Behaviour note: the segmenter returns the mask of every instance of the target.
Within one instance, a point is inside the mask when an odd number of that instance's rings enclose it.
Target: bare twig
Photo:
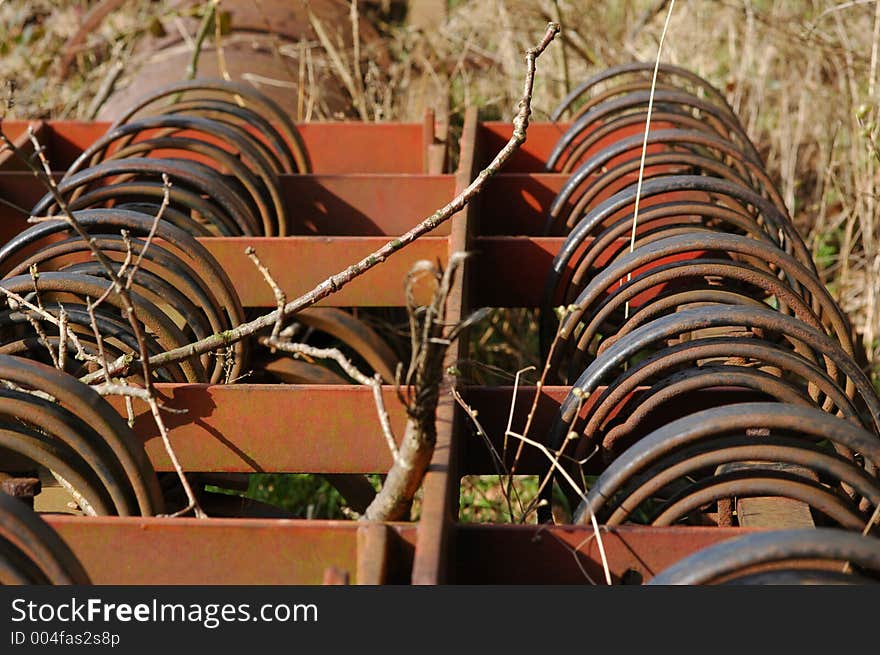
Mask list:
[[[454,388],[449,391],[458,404],[468,416],[493,457],[493,464],[500,481],[502,477],[506,475],[504,468],[504,462],[482,425],[478,419],[477,413],[471,406],[466,403],[457,390]],[[501,484],[502,494],[506,503],[510,520],[514,520],[514,512],[511,497],[511,487],[515,491],[513,485],[506,486]],[[524,510],[520,501],[520,511]]]
[[[278,319],[290,316],[336,292],[418,238],[438,227],[464,208],[484,188],[486,181],[497,173],[525,141],[531,110],[532,92],[536,67],[535,62],[553,40],[559,29],[558,24],[550,23],[539,45],[527,51],[526,60],[527,67],[523,93],[517,113],[513,120],[513,133],[506,144],[466,188],[447,204],[429,216],[403,235],[390,241],[358,262],[327,278],[311,290],[277,309],[228,331],[212,335],[194,343],[152,356],[149,361],[154,366],[167,364],[203,354],[227,346],[273,325]],[[114,363],[109,371],[112,376],[118,373],[123,368]],[[97,376],[87,376],[83,381],[92,382],[98,380]]]
[[[369,121],[364,100],[364,93],[358,92],[358,88],[353,77],[341,57],[339,50],[334,44],[325,30],[321,20],[309,9],[308,16],[311,25],[328,55],[335,71],[351,97],[358,111],[360,119],[364,121]]]
[[[272,341],[277,341],[282,327],[282,313],[281,311],[286,303],[286,295],[274,279],[269,270],[261,261],[254,248],[249,246],[245,250],[246,254],[251,260],[262,275],[274,294],[278,311],[278,315],[269,338]]]
[[[60,371],[65,369],[67,357],[68,325],[68,315],[63,306],[59,302],[59,333],[58,356],[58,367]]]
[[[193,47],[192,56],[187,68],[186,77],[188,81],[196,78],[199,60],[204,41],[216,18],[216,10],[220,0],[210,0],[203,16]]]
[[[108,71],[101,85],[92,100],[86,112],[86,120],[94,120],[97,115],[111,93],[116,82],[124,70],[124,62],[120,59],[111,63]],[[116,57],[120,56],[118,49],[116,49]]]
[[[563,448],[557,453],[552,453],[544,444],[512,431],[509,424],[504,437],[512,437],[520,440],[524,443],[538,449],[550,462],[552,468],[557,470],[580,498],[586,503],[586,496],[583,490],[560,463]],[[593,533],[596,539],[601,558],[607,584],[612,585],[610,572],[598,523],[591,509],[588,504]],[[465,403],[457,393],[453,392],[455,398],[465,409],[467,414],[474,422],[480,432],[488,440],[481,426],[476,420],[476,412]],[[514,394],[511,404],[511,418],[515,408],[516,395]],[[539,489],[539,493],[546,483],[552,476],[548,474]]]
[[[587,506],[592,527],[596,538],[599,551],[607,584],[611,585],[612,581],[602,538],[597,520],[591,506],[587,501],[586,495],[564,467],[560,463],[560,458],[559,454],[554,455],[545,445],[521,435],[510,432],[508,434],[513,437],[521,440],[526,444],[538,449],[548,460],[551,464],[552,468],[559,472],[565,480]]]
[[[130,289],[135,275],[140,266],[144,256],[152,243],[159,225],[170,202],[170,192],[172,185],[171,181],[166,173],[162,173],[163,189],[163,198],[161,203],[159,209],[153,219],[153,223],[145,241],[131,270],[127,274],[126,289]]]
[[[0,293],[6,296],[8,305],[13,311],[17,310],[22,312],[26,309],[35,314],[42,320],[46,321],[58,327],[61,333],[61,320],[53,315],[49,312],[31,303],[21,296],[0,286]],[[92,361],[97,362],[97,358],[88,354],[74,332],[68,329],[67,332],[67,337],[77,350],[76,359],[83,361]]]
[[[47,350],[55,368],[60,368],[58,359],[55,352],[52,347],[48,337],[37,319],[28,313],[24,313],[25,318],[30,324],[36,333],[39,341]],[[39,279],[39,274],[36,265],[31,265],[29,271],[33,284],[34,294],[37,304],[37,309],[40,314],[48,314],[43,306],[39,292],[37,280]]]

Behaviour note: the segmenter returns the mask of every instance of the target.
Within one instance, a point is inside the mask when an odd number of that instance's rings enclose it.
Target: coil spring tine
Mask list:
[[[163,511],[162,499],[153,467],[144,449],[143,443],[116,411],[93,389],[74,378],[50,366],[16,357],[0,356],[0,379],[12,383],[21,388],[40,390],[52,396],[58,404],[76,416],[97,433],[110,450],[130,482],[141,515],[152,515]]]
[[[90,276],[50,272],[40,273],[36,281],[29,276],[19,276],[0,280],[0,284],[8,290],[18,294],[30,294],[34,289],[42,293],[68,293],[83,297],[99,298],[106,292],[111,283],[107,280]],[[132,293],[132,302],[136,309],[139,319],[147,330],[155,335],[158,343],[166,350],[184,346],[187,342],[182,332],[162,313],[136,293]],[[171,366],[178,367],[184,374],[187,381],[196,382],[204,380],[204,371],[198,358],[193,357]],[[120,312],[124,309],[120,300],[108,293],[106,303],[117,308]]]
[[[214,332],[232,329],[244,321],[244,312],[234,287],[223,269],[202,245],[179,227],[160,221],[156,228],[156,239],[162,242],[152,244],[142,263],[147,269],[155,262],[158,270],[185,291],[190,301],[197,302]],[[50,262],[54,257],[82,250],[86,244],[81,244],[65,221],[42,221],[28,228],[0,248],[0,268],[8,276],[23,274],[31,262]],[[100,247],[122,253],[127,248],[120,236],[100,234],[112,230],[128,230],[132,251],[139,254],[143,237],[149,234],[154,221],[151,216],[113,208],[76,212],[77,219]],[[245,340],[233,345],[234,360],[230,371],[226,371],[226,363],[215,358],[210,376],[204,381],[220,382],[228,375],[234,379],[248,363],[248,347]],[[51,241],[29,258],[22,255],[46,240]],[[59,233],[68,233],[70,238],[59,243],[51,243],[52,237]]]
[[[175,286],[159,276],[140,267],[132,278],[132,289],[164,313],[183,333],[186,340],[199,340],[214,333],[207,319],[193,302]],[[111,279],[99,262],[85,262],[66,266],[58,272],[80,274],[107,279]],[[116,263],[113,267],[117,275],[122,269],[122,263]],[[203,358],[203,366],[207,365],[207,358]]]
[[[244,196],[253,211],[261,216],[265,236],[274,236],[276,231],[275,216],[284,212],[277,206],[271,206],[273,202],[263,181],[254,174],[238,159],[221,148],[199,140],[174,137],[165,137],[140,141],[118,150],[104,161],[147,156],[154,150],[174,150],[176,155],[182,152],[197,154],[210,157],[225,169],[231,171],[232,178],[227,180],[235,186],[235,191]],[[217,171],[222,174],[222,170]]]
[[[785,222],[790,222],[784,203],[772,182],[759,165],[743,160],[735,148],[724,140],[687,130],[655,130],[648,135],[649,146],[660,144],[686,148],[685,152],[651,153],[646,158],[646,180],[684,174],[678,170],[667,170],[667,164],[701,165],[704,172],[715,172],[717,177],[751,190],[772,202],[779,214],[785,217]],[[604,192],[607,185],[619,180],[624,174],[638,172],[641,157],[637,152],[641,147],[643,137],[637,135],[619,141],[605,148],[583,163],[568,179],[554,201],[548,220],[548,228],[564,219],[566,228],[571,229],[592,206],[588,206],[599,194]],[[697,153],[688,151],[691,147],[710,148],[728,157],[730,164],[719,157],[708,157],[704,151]],[[609,166],[629,153],[633,155],[607,171]],[[624,179],[623,184],[632,184]]]
[[[639,295],[660,285],[668,285],[672,289],[661,292],[659,300],[667,300],[670,294],[677,297],[676,290],[691,280],[697,282],[689,287],[700,290],[706,277],[712,276],[712,283],[706,285],[706,289],[736,287],[729,282],[741,282],[750,286],[739,293],[746,294],[753,288],[784,303],[789,310],[784,313],[796,316],[813,328],[823,331],[827,328],[820,318],[801,298],[773,276],[752,267],[719,259],[698,258],[694,260],[673,262],[655,267],[625,283],[600,300],[597,306],[591,308],[581,324],[585,325],[575,344],[575,356],[571,358],[568,368],[568,377],[576,373],[581,362],[590,360],[588,354],[596,350],[596,337],[603,339],[598,344],[608,348],[608,339],[617,339],[624,334],[618,329],[617,310],[623,315],[627,303],[634,302]],[[645,305],[650,307],[653,301],[649,300]],[[560,350],[560,356],[569,354]]]
[[[779,465],[796,466],[822,475],[825,483],[835,482],[826,489],[847,508],[845,516],[851,516],[856,512],[851,500],[858,496],[867,499],[868,506],[876,506],[880,498],[877,478],[869,474],[850,458],[834,453],[825,453],[816,442],[779,435],[760,441],[751,436],[735,436],[706,438],[693,445],[659,457],[643,470],[629,479],[614,500],[604,510],[609,525],[622,525],[640,505],[675,486],[676,480],[689,479],[698,481],[683,488],[652,514],[657,517],[689,494],[702,492],[711,480],[724,477],[723,482],[738,482],[750,479],[757,470],[760,476],[772,471],[777,474],[785,472]],[[765,466],[729,470],[732,464],[763,462]],[[846,446],[835,444],[835,450],[850,452]],[[744,495],[754,495],[752,491],[747,490]],[[804,481],[800,475],[795,481]],[[845,493],[849,499],[841,497]]]
[[[204,336],[230,329],[232,326],[215,296],[186,263],[154,242],[145,253],[140,266],[133,278],[134,288],[147,298],[159,306],[169,305],[185,319],[180,326],[187,338]],[[8,277],[24,274],[34,264],[41,271],[53,270],[84,273],[106,278],[106,274],[102,267],[96,263],[70,265],[64,263],[63,258],[77,252],[89,254],[89,247],[78,236],[41,248],[38,252],[14,267],[7,273]],[[92,235],[92,243],[112,259],[115,252],[118,258],[125,257],[130,247],[133,256],[140,256],[144,242],[130,237],[127,244],[120,235]],[[211,383],[219,381],[223,372],[223,362],[214,362],[215,369],[210,378]],[[204,355],[202,361],[207,370],[211,361]],[[172,313],[168,317],[179,323]],[[62,259],[59,265],[53,260]]]
[[[83,197],[74,197],[96,182],[115,176],[135,176],[133,193],[149,194],[156,198],[157,206],[166,191],[161,182],[143,182],[140,177],[158,178],[165,172],[173,182],[169,194],[173,202],[184,201],[184,191],[189,191],[187,204],[213,221],[218,228],[224,225],[232,235],[256,235],[261,229],[257,217],[252,214],[246,202],[228,188],[221,176],[208,166],[190,160],[174,159],[131,158],[124,160],[106,161],[66,178],[59,183],[58,190],[62,195],[71,196],[71,209],[85,209]],[[97,200],[121,199],[125,194],[120,190],[126,180],[118,178],[112,186],[94,189],[89,193]],[[46,194],[31,211],[36,215],[45,215],[56,209],[52,194]]]
[[[771,437],[758,438],[747,435],[746,446],[773,444],[772,437],[777,431],[793,434],[805,440],[806,447],[814,447],[817,440],[824,439],[838,444],[848,450],[859,453],[876,468],[880,461],[880,439],[849,421],[833,416],[815,408],[777,403],[742,403],[712,408],[694,413],[664,425],[638,441],[608,466],[590,490],[577,513],[578,520],[582,520],[589,507],[597,515],[614,499],[614,506],[618,506],[619,492],[632,481],[634,487],[641,487],[643,482],[637,475],[646,471],[663,458],[687,446],[704,444],[704,452],[711,450],[711,438],[732,434],[737,435],[755,427],[770,431]],[[668,468],[667,464],[658,464],[657,473]],[[748,489],[740,488],[733,493],[748,493]],[[876,500],[880,489],[871,492]],[[846,482],[861,484],[859,480],[851,479]],[[863,516],[859,529],[865,525]],[[773,491],[759,491],[758,495]],[[873,477],[875,489],[878,481]]]
[[[36,564],[50,583],[56,585],[79,584],[90,584],[89,578],[81,564],[57,533],[34,512],[17,499],[0,494],[0,535],[16,546]]]
[[[705,193],[733,199],[743,206],[754,206],[765,230],[786,252],[790,252],[803,264],[816,274],[815,264],[809,251],[785,214],[780,213],[774,205],[751,190],[718,178],[687,175],[678,175],[646,180],[642,187],[641,197],[644,201],[655,196],[682,192]],[[568,236],[560,252],[554,260],[552,274],[558,275],[586,237],[631,207],[636,195],[636,185],[631,185],[598,205],[579,221]],[[558,195],[549,217],[545,235],[553,232],[553,216],[565,202]]]
[[[776,241],[752,216],[721,205],[699,201],[683,201],[653,205],[640,212],[634,248],[639,247],[645,240],[669,230],[688,228],[696,230],[707,229],[742,234],[777,245]],[[576,247],[577,257],[574,264],[575,270],[568,283],[577,289],[582,288],[584,280],[589,279],[599,268],[616,259],[629,249],[633,218],[631,214],[614,221],[594,236],[590,234],[580,238]],[[570,293],[560,293],[563,287],[556,285],[556,305],[572,297]]]
[[[853,352],[848,324],[838,307],[819,280],[794,258],[759,241],[735,235],[695,232],[663,238],[624,255],[594,277],[579,295],[560,328],[558,339],[566,346],[576,325],[580,324],[584,316],[589,316],[590,308],[610,289],[643,266],[671,256],[705,251],[733,253],[774,262],[789,278],[804,289],[801,296],[819,310],[818,316],[829,325],[848,354]],[[542,353],[548,353],[552,337],[552,317],[546,313],[542,317]],[[754,268],[751,282],[757,284],[766,283],[769,289],[770,279]],[[688,266],[688,262],[662,265],[651,270],[674,270],[678,266]],[[723,266],[730,272],[743,265],[718,261],[712,265]],[[642,278],[638,276],[620,288],[635,288]],[[554,353],[554,361],[558,361],[563,352],[558,347]],[[781,294],[781,283],[774,291]],[[711,273],[711,267],[703,272]]]
[[[797,319],[768,309],[729,306],[721,312],[711,306],[684,310],[672,315],[659,318],[618,339],[601,357],[592,362],[575,383],[578,392],[569,394],[562,405],[560,413],[551,431],[550,445],[557,449],[562,446],[582,397],[593,393],[604,378],[632,356],[652,343],[691,331],[708,328],[741,326],[777,332],[791,339],[801,341],[830,361],[848,378],[847,386],[852,384],[864,402],[875,430],[880,428],[880,399],[870,382],[850,355],[828,336],[811,328]]]
[[[345,311],[335,308],[313,307],[297,313],[295,317],[298,322],[331,335],[344,343],[355,351],[378,374],[386,384],[394,384],[396,377],[395,372],[399,359],[380,335],[366,324]]]
[[[776,385],[783,385],[801,398],[815,405],[818,399],[804,393],[804,389],[795,385],[791,377],[796,376],[808,384],[819,388],[832,405],[848,419],[861,424],[862,419],[842,385],[816,363],[801,355],[765,341],[732,337],[716,337],[666,348],[631,367],[615,379],[601,395],[589,414],[583,433],[591,440],[602,434],[601,445],[605,451],[617,451],[616,442],[626,436],[639,434],[636,427],[643,417],[674,398],[676,394],[696,389],[723,386],[750,387],[761,393],[776,395],[782,401],[798,404]],[[747,366],[698,364],[703,361],[721,357],[747,359],[778,369],[785,377],[763,373]],[[607,422],[613,410],[619,407],[623,423],[608,431]],[[637,389],[651,379],[658,379],[646,390],[638,394]],[[712,375],[727,382],[712,385]],[[681,370],[674,370],[687,364],[694,367]],[[670,371],[674,371],[665,377],[659,377]],[[824,411],[830,411],[831,407],[823,407]]]
[[[682,138],[670,134],[678,130],[659,130],[649,135],[649,146],[661,143],[682,149],[647,154],[645,159],[644,180],[681,174],[700,174],[720,178],[753,190],[772,201],[781,214],[788,215],[780,194],[762,168],[750,162],[737,162],[734,158],[725,163],[722,158],[693,152],[690,136]],[[635,156],[616,164],[612,163],[626,153],[633,140],[627,139],[618,142],[614,147],[606,148],[582,165],[571,179],[570,184],[574,184],[575,179],[579,180],[577,190],[578,195],[572,194],[567,199],[567,204],[577,198],[568,215],[567,226],[572,227],[575,221],[596,204],[599,198],[608,197],[632,184],[632,177],[638,173],[642,158]],[[601,176],[596,176],[598,171],[603,171]]]
[[[277,173],[293,173],[296,169],[296,163],[282,136],[269,121],[260,114],[246,107],[220,100],[201,98],[193,101],[176,103],[163,108],[163,114],[168,115],[184,114],[209,118],[235,128],[257,128],[257,134],[262,137],[254,139],[268,160],[274,165]]]
[[[655,64],[646,62],[632,62],[607,68],[592,76],[571,90],[551,114],[551,120],[555,122],[559,121],[563,113],[570,109],[581,96],[588,95],[594,87],[618,77],[629,75],[640,76],[644,79],[648,79],[652,76]],[[705,79],[687,69],[670,64],[660,63],[658,67],[659,81],[678,78],[694,87],[694,90],[710,98],[715,105],[726,110],[730,115],[736,117],[734,112],[728,103],[724,94]],[[675,88],[684,88],[681,83],[677,83]]]
[[[548,158],[545,167],[548,171],[559,169],[562,173],[570,170],[585,152],[577,138],[588,138],[589,132],[627,112],[640,114],[650,103],[651,91],[638,91],[605,101],[577,119],[558,141]],[[760,157],[738,120],[718,107],[686,92],[659,89],[654,95],[654,102],[668,113],[698,111],[705,125],[697,131],[706,135],[716,134],[727,142],[732,143],[731,138],[741,145],[742,157],[760,165]]]
[[[569,173],[599,151],[604,143],[629,134],[640,127],[643,132],[647,119],[647,107],[633,112],[615,116],[609,120],[585,126],[582,132],[577,135],[581,139],[573,143],[570,154],[566,157],[561,165],[557,163],[558,170],[553,172]],[[744,142],[738,134],[718,133],[714,129],[689,113],[669,107],[659,107],[651,112],[651,130],[661,129],[653,126],[663,126],[662,129],[680,129],[705,132],[709,134],[717,134],[731,142],[738,148],[747,153],[749,161],[760,165],[760,160],[750,154],[753,147],[750,142]]]
[[[111,129],[125,122],[150,105],[170,96],[200,92],[224,93],[230,96],[240,96],[246,101],[261,107],[276,124],[281,128],[296,163],[296,170],[291,172],[307,173],[311,171],[311,167],[302,137],[287,113],[273,100],[260,92],[252,85],[220,79],[198,79],[189,81],[178,82],[163,87],[134,102],[124,114],[112,125]]]
[[[50,581],[35,563],[19,548],[4,537],[0,535],[0,585],[6,586],[21,585],[49,585]]]
[[[688,388],[713,387],[709,372],[718,369],[704,363],[708,361],[723,362],[728,375],[750,376],[755,371],[743,364],[728,365],[732,359],[747,360],[776,368],[784,379],[792,382],[799,377],[802,381],[798,392],[803,396],[803,385],[813,404],[828,412],[834,406],[849,419],[869,429],[871,421],[861,415],[846,392],[847,381],[837,379],[809,357],[762,340],[733,337],[709,337],[664,348],[629,367],[608,383],[583,420],[584,428],[580,428],[578,416],[574,416],[568,427],[569,432],[582,433],[586,440],[579,448],[584,451],[592,442],[600,447],[603,460],[609,461],[624,447],[645,433],[637,427],[645,415],[659,410],[677,388],[683,392]],[[743,382],[740,388],[753,386],[765,394],[774,391],[773,386],[752,376],[751,384]],[[614,412],[617,423],[609,429],[608,421]],[[821,397],[812,389],[820,390],[826,400],[821,404]],[[650,383],[649,388],[639,392],[641,386]],[[694,394],[690,394],[696,403],[700,399]],[[719,374],[718,380],[724,379],[724,374]],[[700,368],[680,369],[687,366]]]
[[[16,355],[37,361],[51,363],[47,348],[57,352],[60,342],[60,337],[56,335],[46,335],[47,342],[41,337],[32,333],[31,326],[25,314],[21,312],[2,312],[0,316],[0,324],[5,328],[19,328],[13,335],[5,334],[0,343],[0,353],[7,355]],[[105,353],[109,360],[114,360],[137,350],[138,344],[128,325],[95,311],[95,322],[102,334]],[[85,306],[72,303],[64,306],[68,316],[68,329],[76,334],[86,355],[90,357],[99,357],[100,350],[95,342],[89,315]],[[74,356],[68,359],[64,371],[78,377],[97,370],[98,366],[90,362],[79,362]],[[182,382],[186,381],[182,374],[164,369],[156,371],[157,381],[166,382]],[[152,338],[146,338],[147,352],[151,355],[160,353],[161,349]]]
[[[46,468],[69,484],[78,493],[77,502],[86,514],[101,516],[117,515],[117,509],[108,485],[98,477],[96,470],[100,465],[89,462],[63,440],[51,438],[45,434],[43,424],[36,422],[40,429],[36,430],[19,425],[0,423],[0,446],[8,451],[16,453]]]
[[[179,148],[182,143],[195,152],[197,148],[236,172],[244,183],[253,175],[260,179],[275,209],[271,228],[266,232],[266,236],[286,234],[286,210],[278,185],[277,175],[254,142],[254,138],[249,132],[215,121],[195,116],[160,115],[144,117],[110,130],[85,150],[69,168],[65,178],[80,171],[87,165],[95,165],[106,159],[120,157],[127,151],[134,153],[137,148],[146,148],[148,144],[161,143],[172,137]],[[145,132],[151,137],[143,141],[132,141]],[[232,147],[232,152],[218,146],[213,140]],[[174,135],[182,131],[186,131],[186,139]]]
[[[870,580],[875,582],[880,569],[880,542],[877,538],[834,528],[782,530],[754,533],[732,539],[698,551],[662,571],[647,584],[654,585],[691,585],[714,584],[725,579],[731,583],[754,584],[769,582],[797,583],[814,581],[840,583],[838,572],[803,570],[805,560],[839,563],[847,562],[873,576]],[[753,573],[754,568],[772,564],[793,567],[780,571]],[[866,580],[858,574],[852,574],[855,582]]]

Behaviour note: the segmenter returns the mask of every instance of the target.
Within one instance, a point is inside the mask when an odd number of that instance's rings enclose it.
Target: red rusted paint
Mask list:
[[[330,174],[375,173],[397,173],[420,174],[424,168],[423,135],[424,125],[420,123],[390,123],[323,122],[319,123],[303,123],[298,125],[315,173]],[[46,130],[44,141],[53,170],[65,170],[84,149],[107,131],[111,123],[103,121],[83,121],[51,120],[45,122]],[[4,121],[4,129],[10,136],[22,134],[30,121]]]
[[[281,175],[279,182],[288,210],[291,234],[354,235],[366,236],[403,234],[451,200],[454,194],[454,178],[450,175],[388,174],[327,175]],[[430,232],[434,236],[447,235],[450,231],[447,223]]]
[[[440,584],[446,582],[455,550],[455,544],[452,523],[457,516],[459,495],[458,444],[463,417],[449,394],[444,392],[441,397],[436,416],[436,443],[430,466],[423,483],[424,492],[412,573],[412,584]],[[459,166],[456,175],[456,192],[461,193],[477,175],[478,139],[477,109],[472,107],[466,111],[460,144]],[[466,316],[471,307],[470,291],[473,257],[467,257],[461,263],[447,297],[445,321],[453,326]],[[453,217],[448,245],[449,256],[470,251],[478,205],[470,204]],[[467,356],[467,334],[454,341],[446,352],[444,363],[447,371]],[[446,373],[444,382],[453,388],[458,385],[458,379]]]
[[[47,515],[46,519],[76,554],[94,584],[151,585],[184,585],[188,584],[239,585],[321,584],[325,569],[333,566],[356,575],[358,522],[307,520],[221,519],[86,517]],[[408,526],[395,527],[408,541],[414,529]]]
[[[245,247],[252,246],[290,300],[309,291],[325,279],[367,256],[388,242],[388,237],[316,237],[203,238],[199,239],[217,259],[235,284],[243,305],[257,307],[274,307],[276,302],[272,291],[245,252]],[[329,306],[405,306],[404,280],[415,261],[446,262],[447,238],[427,236],[419,239],[329,297],[321,304]]]
[[[158,388],[169,408],[187,408],[187,414],[165,414],[165,420],[176,453],[186,471],[246,472],[383,473],[391,466],[391,456],[379,425],[371,389],[358,385],[221,385],[159,384]],[[146,405],[134,399],[136,433],[144,439],[148,455],[159,471],[173,470]],[[395,434],[401,438],[405,421],[404,409],[398,401],[393,387],[384,387],[385,402]],[[125,416],[124,402],[119,397],[109,397],[110,403]]]

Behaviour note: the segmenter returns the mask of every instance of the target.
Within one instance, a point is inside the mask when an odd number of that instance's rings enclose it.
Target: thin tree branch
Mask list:
[[[418,238],[438,227],[464,208],[484,188],[486,181],[500,170],[525,141],[531,110],[532,93],[537,59],[552,41],[559,30],[557,23],[550,23],[539,45],[529,50],[526,55],[526,72],[523,95],[518,106],[518,111],[513,120],[513,132],[509,140],[493,159],[459,195],[403,235],[390,241],[358,262],[321,282],[310,291],[287,303],[282,307],[241,325],[234,329],[215,334],[194,343],[152,356],[149,361],[152,366],[159,366],[196,356],[225,347],[271,326],[276,322],[316,303],[339,290]],[[115,375],[122,369],[112,363],[110,374]],[[83,381],[92,382],[98,380],[98,376],[87,376]]]

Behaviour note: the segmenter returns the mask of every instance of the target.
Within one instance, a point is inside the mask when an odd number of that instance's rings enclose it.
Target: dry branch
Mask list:
[[[403,235],[390,241],[366,257],[320,283],[310,291],[287,303],[282,307],[225,332],[216,334],[188,345],[155,355],[148,360],[151,365],[158,366],[201,355],[224,347],[272,326],[279,320],[290,316],[314,304],[339,290],[353,280],[362,275],[423,235],[433,230],[459,212],[476,196],[481,192],[487,181],[498,172],[525,141],[531,110],[532,92],[537,59],[544,51],[559,31],[558,24],[550,23],[539,45],[529,50],[526,55],[527,68],[523,94],[513,121],[513,132],[509,140],[495,157],[459,195]],[[111,366],[110,375],[118,374],[123,368],[121,363],[114,362]],[[101,373],[85,377],[83,381],[92,382],[99,380]]]

